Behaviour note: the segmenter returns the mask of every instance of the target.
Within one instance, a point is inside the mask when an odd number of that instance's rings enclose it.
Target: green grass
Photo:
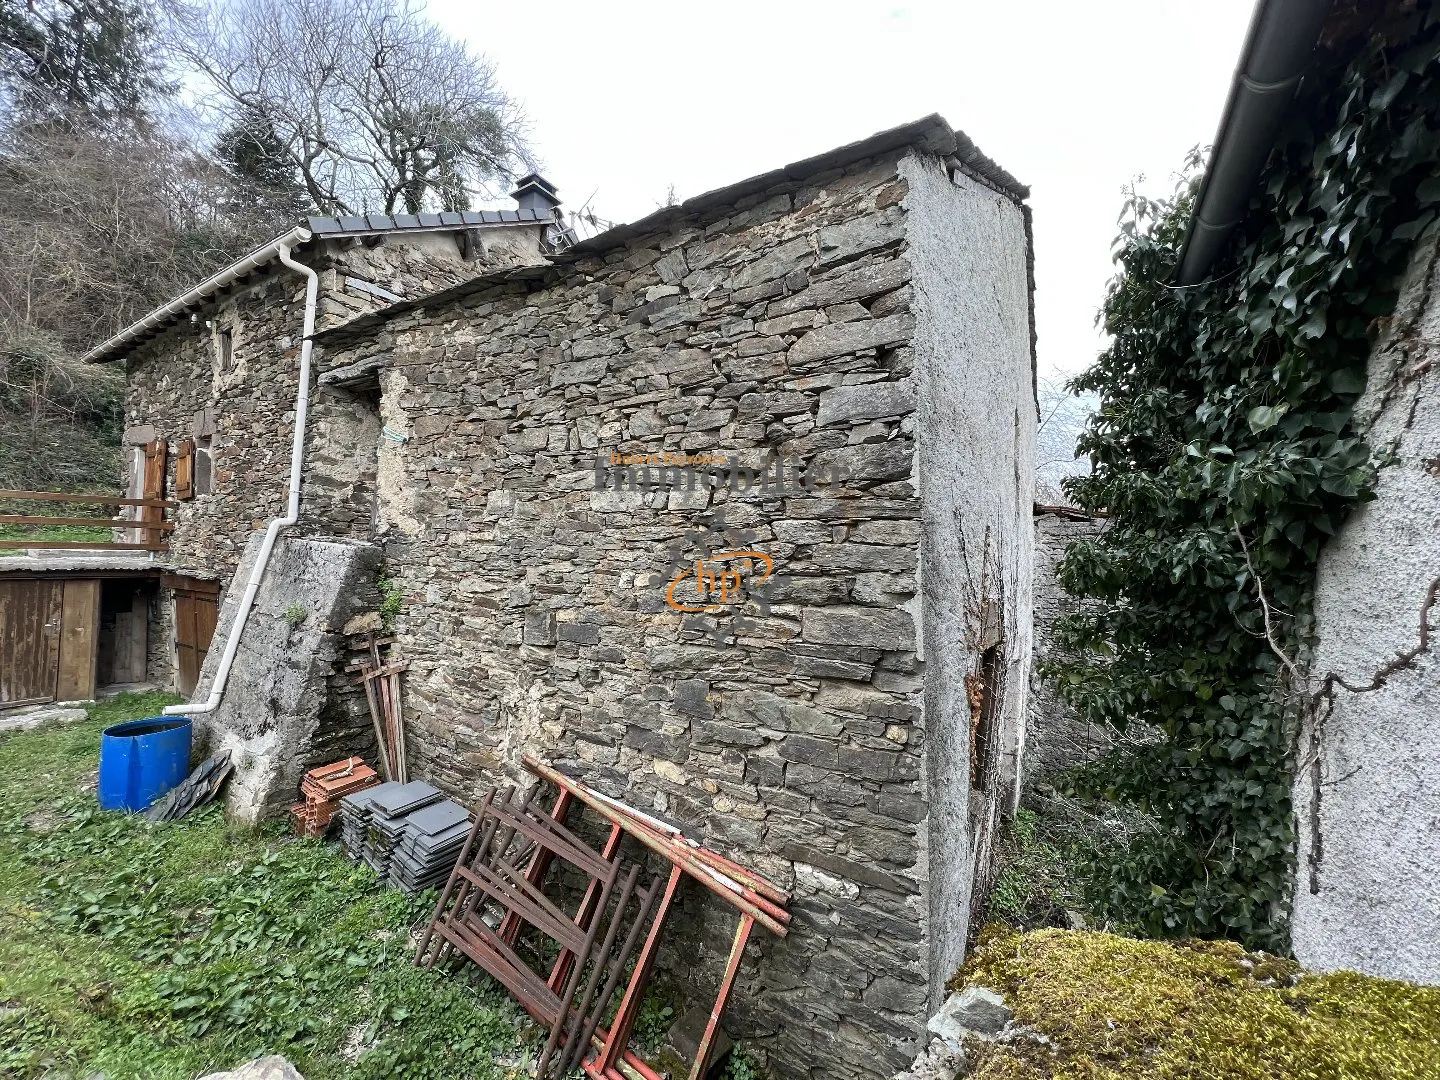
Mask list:
[[[168,826],[97,810],[94,791],[100,730],[109,723],[156,714],[171,696],[126,695],[92,708],[88,721],[62,728],[0,736],[0,1077],[87,1077],[99,1071],[110,1080],[184,1080],[267,1053],[285,1054],[309,1080],[337,1077],[460,1080],[519,1076],[533,1049],[532,1027],[499,987],[471,965],[446,974],[414,968],[412,932],[426,920],[433,895],[418,901],[379,887],[371,870],[351,864],[331,845],[291,837],[272,827],[249,833],[230,827],[214,805]]]
[[[106,527],[80,526],[31,526],[7,524],[0,524],[0,540],[61,541],[109,542],[112,538],[111,528]]]

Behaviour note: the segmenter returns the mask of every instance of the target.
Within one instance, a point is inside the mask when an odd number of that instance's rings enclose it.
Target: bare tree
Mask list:
[[[427,209],[463,209],[495,179],[510,177],[528,164],[523,117],[498,84],[492,64],[422,17],[414,0],[233,0],[209,13],[188,52],[190,60],[208,75],[216,90],[212,103],[229,125],[263,115],[315,207],[327,213],[355,213],[374,209],[415,213]]]
[[[1089,462],[1076,456],[1076,442],[1098,403],[1093,395],[1077,395],[1068,388],[1068,377],[1057,373],[1041,374],[1037,380],[1037,397],[1040,413],[1040,421],[1037,431],[1036,473],[1037,477],[1037,501],[1049,504],[1064,504],[1068,502],[1061,489],[1061,482],[1066,476],[1083,475],[1089,472]]]
[[[44,332],[72,352],[80,353],[252,246],[261,231],[228,212],[231,182],[224,170],[181,142],[154,132],[109,139],[52,128],[11,129],[4,131],[6,150],[0,153],[0,249],[6,250],[6,273],[0,275],[0,339]]]

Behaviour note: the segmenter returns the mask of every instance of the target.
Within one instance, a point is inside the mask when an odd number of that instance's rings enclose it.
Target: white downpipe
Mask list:
[[[309,397],[312,343],[318,298],[319,277],[316,271],[294,260],[291,256],[293,241],[287,237],[277,245],[276,252],[281,263],[307,278],[306,296],[300,354],[299,385],[296,401],[287,509],[285,515],[270,521],[224,646],[224,650],[213,680],[210,694],[204,702],[166,706],[162,711],[165,715],[187,715],[212,712],[221,702],[245,627],[279,532],[298,521],[305,432]]]

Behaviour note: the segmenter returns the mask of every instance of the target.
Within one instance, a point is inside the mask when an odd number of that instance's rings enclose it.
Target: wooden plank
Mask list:
[[[366,664],[353,664],[347,665],[347,670],[361,670],[361,674],[356,677],[355,682],[366,682],[383,676],[387,676],[408,670],[409,660],[402,660],[390,663],[381,668],[373,670],[363,670]]]
[[[29,515],[0,515],[0,524],[21,525],[73,525],[112,528],[130,528],[134,526],[134,519],[122,519],[87,517],[60,517]],[[172,531],[175,527],[174,522],[163,522],[153,527],[166,531]]]
[[[96,541],[91,542],[77,541],[47,541],[13,540],[0,540],[0,549],[91,550],[105,551],[122,550],[154,551],[161,550],[151,543],[120,543]]]
[[[172,590],[174,603],[174,634],[178,671],[177,688],[180,693],[188,695],[194,691],[218,621],[218,582],[167,574],[161,582]]]
[[[136,588],[132,596],[130,610],[117,613],[114,674],[115,681],[123,683],[144,682],[148,664],[149,596],[148,591],[142,588]]]
[[[63,582],[48,580],[0,581],[0,705],[54,701],[59,660],[59,639]]]
[[[194,690],[199,677],[200,665],[198,656],[195,609],[196,599],[186,592],[176,591],[174,595],[174,629],[177,660],[177,691],[183,695],[190,695]]]
[[[144,475],[142,498],[161,503],[140,508],[139,520],[142,524],[142,532],[135,538],[145,541],[154,550],[159,550],[164,536],[153,528],[164,519],[163,503],[167,473],[168,442],[158,438],[145,446]]]
[[[192,439],[187,437],[179,443],[176,451],[175,495],[178,500],[189,500],[195,496],[193,480],[196,442]]]
[[[205,597],[218,597],[220,590],[220,582],[216,580],[198,578],[174,574],[164,574],[161,578],[161,583],[164,587],[187,592],[193,595]]]
[[[56,695],[60,701],[94,699],[100,607],[100,581],[92,579],[71,579],[63,582],[63,598],[59,645],[59,659]]]
[[[197,595],[194,597],[195,607],[195,641],[199,659],[202,665],[211,645],[218,620],[219,607],[216,597]]]
[[[16,490],[0,490],[0,500],[67,502],[76,504],[174,507],[180,504],[175,500],[142,498],[138,499],[56,492],[47,492]]]

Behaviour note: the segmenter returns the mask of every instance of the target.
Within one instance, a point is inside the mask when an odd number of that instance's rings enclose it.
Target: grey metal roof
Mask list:
[[[341,217],[308,217],[307,226],[316,238],[367,235],[400,231],[427,231],[513,224],[552,223],[554,215],[534,209],[517,210],[492,210],[388,215],[376,213]]]

